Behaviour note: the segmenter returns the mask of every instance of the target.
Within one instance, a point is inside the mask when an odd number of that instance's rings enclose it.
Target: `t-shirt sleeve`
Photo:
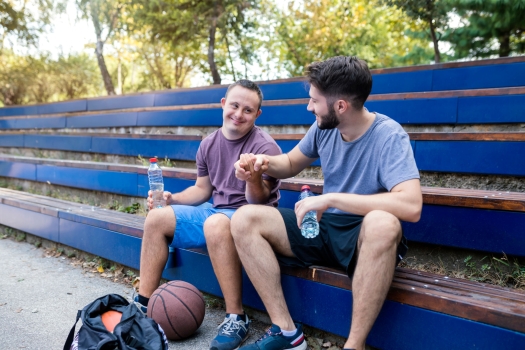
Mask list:
[[[201,142],[196,155],[197,175],[199,177],[204,177],[209,175],[209,173],[206,160],[205,158],[204,149],[206,147],[204,142]]]
[[[317,127],[317,122],[314,122],[310,128],[307,132],[304,138],[300,141],[298,145],[300,150],[306,157],[311,158],[319,158],[318,150],[317,137],[319,130],[318,125]]]
[[[396,132],[391,135],[385,143],[382,149],[381,153],[379,169],[379,180],[382,186],[389,191],[398,184],[411,179],[420,179],[419,172],[416,165],[412,149],[408,135],[405,133],[400,133]]]

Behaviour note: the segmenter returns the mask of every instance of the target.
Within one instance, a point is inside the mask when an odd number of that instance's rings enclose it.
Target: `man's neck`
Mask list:
[[[234,141],[242,138],[252,131],[253,129],[253,127],[245,133],[244,134],[236,133],[229,132],[228,130],[223,127],[221,127],[220,131],[226,139],[230,141]]]
[[[375,119],[375,113],[370,113],[367,109],[363,108],[359,111],[350,111],[342,117],[339,126],[337,127],[344,141],[349,142],[356,140],[366,133],[373,123]]]

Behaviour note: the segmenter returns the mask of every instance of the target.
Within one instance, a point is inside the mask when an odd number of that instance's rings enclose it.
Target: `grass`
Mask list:
[[[150,166],[149,165],[149,160],[144,158],[139,154],[137,158],[138,158],[138,162],[142,165],[146,167]]]
[[[173,164],[171,160],[166,157],[165,158],[165,159],[160,162],[160,165],[166,167],[173,167]]]
[[[140,214],[143,210],[143,206],[139,203],[134,203],[129,206],[125,206],[116,200],[114,200],[108,207],[108,209],[131,214]]]
[[[168,159],[167,156],[163,159],[165,160],[158,160],[158,162],[159,166],[166,167],[172,167],[174,166],[172,160]],[[140,155],[138,155],[137,159],[140,164],[148,168],[150,163],[149,160],[144,158]],[[159,158],[155,156],[154,158],[158,158],[157,159]]]
[[[504,254],[500,255],[481,254],[473,252],[466,254],[448,250],[443,251],[437,250],[430,253],[420,251],[411,256],[409,249],[409,255],[399,266],[457,278],[461,278],[489,284],[525,290],[525,259],[511,258]]]

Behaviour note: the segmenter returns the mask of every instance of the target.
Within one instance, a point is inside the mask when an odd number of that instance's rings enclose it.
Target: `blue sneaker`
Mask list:
[[[147,316],[147,306],[145,306],[139,302],[139,296],[138,294],[134,292],[134,294],[132,298],[132,301],[139,310],[144,316]]]
[[[283,335],[279,326],[273,324],[262,337],[253,344],[248,345],[240,348],[246,350],[307,350],[307,345],[302,330],[302,326],[296,323],[297,331],[295,335],[288,337]]]
[[[238,349],[242,342],[247,338],[250,322],[246,314],[246,322],[241,319],[238,315],[227,314],[223,322],[218,327],[218,334],[212,341],[210,345],[210,350],[231,350]]]

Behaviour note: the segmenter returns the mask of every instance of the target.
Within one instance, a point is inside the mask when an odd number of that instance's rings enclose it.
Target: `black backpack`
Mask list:
[[[78,311],[76,320],[69,334],[64,346],[64,350],[70,350],[73,343],[73,349],[84,350],[168,350],[168,344],[163,331],[155,321],[150,318],[145,317],[134,304],[130,304],[126,299],[119,295],[115,294],[109,294],[97,299]],[[110,310],[118,311],[122,313],[121,321],[115,326],[113,333],[109,332],[102,322],[101,315],[105,312]],[[82,319],[82,325],[75,337],[75,328],[79,319]]]

